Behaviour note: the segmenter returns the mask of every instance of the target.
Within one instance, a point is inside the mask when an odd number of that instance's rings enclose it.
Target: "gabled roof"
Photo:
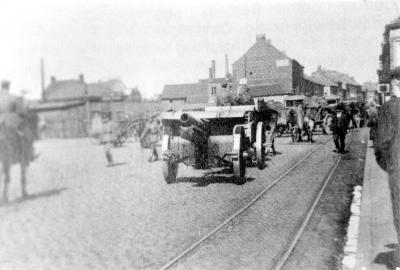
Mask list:
[[[270,59],[290,59],[285,53],[279,50],[275,47],[272,45],[270,40],[265,39],[265,37],[260,37],[262,38],[257,37],[256,43],[251,46],[239,59],[234,62],[234,65],[239,62],[243,62],[245,57],[255,57],[259,58],[260,57]]]
[[[322,86],[326,84],[321,80],[320,80],[317,78],[313,78],[305,74],[303,74],[304,79],[305,79],[316,84],[322,85]]]
[[[318,71],[311,73],[311,78],[316,81],[324,85],[325,86],[336,86],[336,83],[332,80],[324,75],[322,72]]]
[[[311,74],[311,78],[319,81],[323,82],[325,86],[329,86],[336,85],[340,82],[347,84],[355,85],[357,86],[361,85],[359,83],[355,81],[355,79],[347,74],[341,73],[337,71],[319,68],[319,69]]]
[[[249,86],[250,91],[250,95],[251,95],[254,97],[270,96],[275,95],[280,95],[291,94],[291,92],[286,91],[283,89],[282,89],[281,85],[277,84],[262,84],[264,85],[259,85]]]
[[[59,81],[55,81],[50,84],[46,89],[45,91],[46,99],[49,100],[55,100],[70,99],[84,96],[85,92],[85,84],[79,80],[61,80]]]

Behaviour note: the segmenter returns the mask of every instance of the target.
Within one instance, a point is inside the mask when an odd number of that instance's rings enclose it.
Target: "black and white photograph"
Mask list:
[[[400,0],[186,0],[57,0],[0,0],[0,270],[73,270],[77,269],[190,270],[400,270]]]

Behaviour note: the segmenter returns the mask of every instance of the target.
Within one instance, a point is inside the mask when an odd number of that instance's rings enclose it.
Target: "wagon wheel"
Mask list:
[[[235,177],[236,183],[243,183],[245,175],[245,161],[243,156],[244,140],[245,137],[244,132],[244,127],[239,125],[234,127],[233,138],[234,136],[233,149],[233,153],[236,153],[235,154],[232,158],[233,168],[233,172]]]
[[[257,123],[256,136],[256,153],[257,165],[259,169],[260,169],[264,168],[265,154],[265,140],[266,142],[265,128],[263,122],[259,122]]]
[[[170,145],[170,135],[163,135],[162,142],[162,149],[163,161],[162,168],[164,179],[168,184],[175,182],[178,170],[178,163],[175,159],[172,153]]]

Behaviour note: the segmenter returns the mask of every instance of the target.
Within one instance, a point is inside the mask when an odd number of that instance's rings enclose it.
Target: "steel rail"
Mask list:
[[[343,158],[339,155],[336,159],[334,164],[331,168],[328,174],[325,178],[324,182],[320,190],[314,200],[313,203],[309,209],[306,216],[301,225],[295,236],[288,247],[279,258],[272,269],[276,270],[281,270],[289,258],[295,247],[298,241],[303,233],[311,218],[313,213],[321,198],[333,174]],[[346,145],[347,147],[351,142],[354,135],[352,134]]]
[[[167,263],[158,270],[164,270],[168,269],[174,265],[180,260],[182,259],[192,251],[203,243],[220,230],[230,222],[246,210],[262,197],[262,196],[279,182],[302,163],[310,156],[329,141],[333,138],[330,135],[329,138],[323,141],[306,155],[287,170],[276,179],[272,183],[266,187],[249,202],[238,210],[223,222],[194,243],[189,247]]]

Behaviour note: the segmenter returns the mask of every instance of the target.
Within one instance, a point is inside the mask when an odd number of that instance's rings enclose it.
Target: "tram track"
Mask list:
[[[200,246],[209,239],[216,234],[229,223],[240,215],[248,209],[254,204],[270,190],[290,173],[309,158],[313,154],[328,142],[332,140],[330,136],[320,143],[309,152],[302,158],[284,172],[278,177],[269,185],[263,189],[250,201],[246,204],[240,208],[230,216],[223,222],[205,235],[171,260],[158,269],[162,270],[169,269],[185,258],[187,256],[193,251]],[[331,169],[329,175],[332,175],[337,166],[341,159],[339,155],[334,165]],[[313,205],[317,204],[325,188],[326,184],[324,184],[320,192],[317,197],[318,200],[314,201]],[[308,219],[305,223],[303,230],[308,221]],[[312,209],[310,217],[315,206]]]
[[[339,164],[342,159],[342,155],[338,155],[333,166],[332,166],[324,180],[324,181],[319,191],[307,213],[305,218],[302,222],[300,227],[297,231],[294,237],[285,250],[279,258],[273,268],[275,270],[281,270],[290,257],[298,241],[305,230],[311,218],[313,213],[319,202],[326,188],[329,183],[331,178]],[[346,144],[346,148],[351,143],[354,136],[352,132]]]

